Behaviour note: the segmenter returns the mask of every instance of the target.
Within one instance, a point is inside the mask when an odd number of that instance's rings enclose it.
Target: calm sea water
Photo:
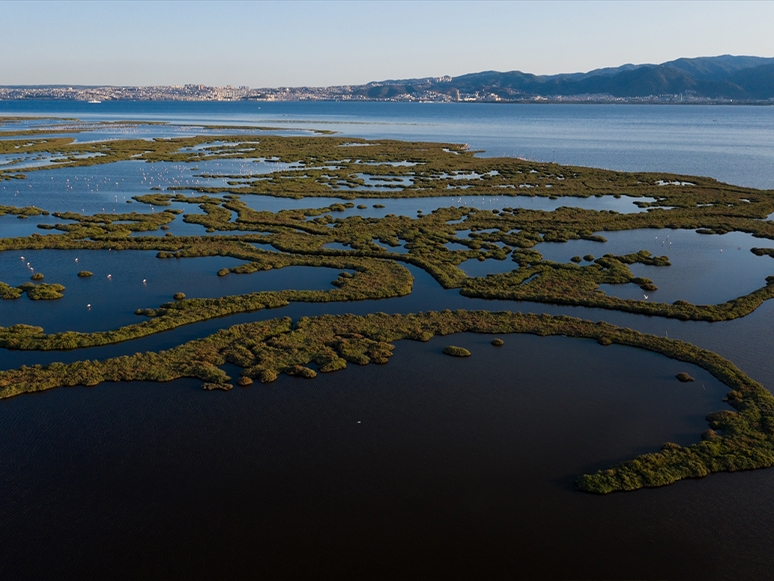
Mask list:
[[[204,103],[105,102],[96,106],[81,102],[44,101],[0,101],[0,115],[53,115],[91,120],[146,120],[188,124],[260,125],[301,129],[328,129],[359,137],[427,140],[466,144],[491,156],[517,156],[538,160],[630,171],[661,171],[708,176],[735,184],[768,189],[774,188],[774,107],[714,106],[448,104],[310,102],[306,103],[274,103],[262,102]],[[185,134],[196,134],[195,129],[182,129]]]
[[[724,386],[701,370],[646,352],[557,337],[507,336],[504,348],[494,349],[486,336],[464,335],[422,343],[401,341],[387,366],[354,367],[310,381],[283,376],[274,384],[222,393],[202,392],[199,381],[117,384],[58,390],[0,401],[0,575],[4,578],[495,578],[767,579],[774,564],[774,470],[721,474],[664,488],[600,497],[575,492],[573,478],[658,447],[665,441],[694,443],[706,427],[705,414],[723,408]],[[611,168],[707,175],[738,184],[774,189],[774,108],[748,107],[432,105],[372,103],[126,103],[0,102],[0,115],[62,115],[94,120],[143,119],[189,124],[248,124],[333,129],[352,136],[463,142],[490,155],[508,155]],[[133,309],[157,305],[179,289],[191,296],[213,296],[273,288],[327,288],[336,270],[291,269],[218,279],[214,272],[235,262],[224,257],[163,261],[146,252],[121,252],[117,263],[105,252],[40,251],[0,255],[0,280],[16,284],[29,278],[26,262],[68,288],[62,301],[38,305],[25,299],[0,305],[0,325],[30,321],[48,328],[104,329],[136,320]],[[774,383],[769,350],[774,341],[774,305],[767,303],[745,319],[719,324],[680,322],[600,310],[469,299],[443,289],[425,272],[410,266],[416,282],[411,296],[383,301],[292,306],[193,325],[125,344],[65,353],[0,352],[0,367],[104,357],[170,347],[236,323],[287,315],[294,318],[327,313],[411,312],[447,308],[483,308],[571,314],[686,340],[719,352],[770,388]],[[750,245],[768,245],[743,235],[710,236],[650,231],[611,234],[605,244],[582,241],[538,247],[548,258],[563,261],[576,254],[648,250],[673,257],[674,270],[644,267],[637,273],[655,279],[663,296],[719,301],[756,288],[774,269],[774,260],[749,254]],[[30,194],[41,207],[92,211],[150,188],[134,167],[117,166],[116,173],[103,176],[39,172]],[[0,236],[24,234],[37,220],[0,220]],[[468,360],[449,359],[440,350],[451,342],[474,352]],[[271,201],[271,209],[324,205],[330,201]],[[479,274],[506,269],[507,264],[489,261],[468,266]],[[414,215],[417,207],[400,200],[384,210]],[[698,381],[678,384],[673,374],[687,369]],[[83,267],[96,273],[92,280],[75,277]],[[197,133],[195,129],[168,129],[169,134]]]

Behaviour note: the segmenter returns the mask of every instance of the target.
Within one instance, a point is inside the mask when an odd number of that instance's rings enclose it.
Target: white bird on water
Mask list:
[[[645,294],[643,295],[645,300],[648,300],[649,296]]]
[[[87,304],[87,309],[90,309],[91,308],[91,304],[89,304],[91,303]]]
[[[145,284],[146,284],[146,279],[143,279],[142,283]]]
[[[112,276],[113,275],[109,274],[108,273],[107,278],[112,280]]]
[[[75,263],[78,263],[78,258],[73,259],[75,260]]]

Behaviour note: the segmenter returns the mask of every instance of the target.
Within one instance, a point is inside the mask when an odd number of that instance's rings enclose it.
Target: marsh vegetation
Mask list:
[[[503,158],[481,158],[459,145],[329,137],[283,137],[254,134],[84,142],[21,131],[0,142],[0,153],[48,156],[57,163],[0,170],[0,180],[24,180],[33,172],[55,172],[77,167],[98,167],[116,162],[206,164],[211,161],[241,159],[260,166],[276,163],[276,170],[242,174],[197,174],[202,180],[218,179],[221,185],[150,187],[132,198],[134,212],[52,212],[32,206],[0,206],[0,215],[25,217],[50,216],[60,221],[37,225],[48,234],[0,238],[0,253],[33,250],[110,250],[121,261],[121,250],[153,250],[162,261],[217,256],[239,260],[239,265],[219,268],[212,277],[231,277],[294,266],[333,268],[340,271],[330,290],[282,290],[203,298],[177,292],[171,301],[137,308],[137,323],[106,331],[46,333],[43,328],[20,324],[0,328],[0,347],[23,350],[67,350],[118,343],[220,317],[299,303],[319,303],[385,299],[410,295],[414,282],[406,264],[423,269],[444,289],[457,289],[464,297],[590,307],[682,320],[725,321],[747,315],[774,296],[774,275],[761,280],[758,289],[719,304],[666,303],[648,299],[624,299],[604,293],[602,285],[632,285],[646,293],[658,290],[652,279],[635,275],[630,267],[673,268],[667,255],[655,255],[646,249],[616,254],[604,252],[605,233],[649,229],[690,230],[709,235],[739,232],[774,241],[774,193],[723,184],[711,179],[660,173],[628,173]],[[235,326],[171,349],[103,360],[18,368],[0,372],[0,398],[60,387],[115,381],[163,381],[192,376],[202,381],[205,389],[231,389],[233,384],[221,368],[226,362],[241,367],[239,386],[273,382],[280,374],[309,379],[353,365],[388,362],[397,340],[424,340],[461,332],[560,335],[646,349],[705,369],[729,386],[728,403],[736,410],[712,414],[701,442],[684,448],[667,442],[662,449],[578,480],[580,490],[600,493],[663,485],[688,477],[774,465],[774,397],[722,357],[689,344],[610,325],[566,317],[461,310],[400,315],[331,315],[293,320],[282,318]],[[450,188],[460,201],[455,206],[370,217],[368,205],[350,201],[355,199],[448,197]],[[50,300],[63,297],[64,285],[43,283],[43,274],[35,273],[32,281],[15,286],[0,282],[0,298]],[[541,243],[570,241],[599,244],[600,252],[578,254],[564,262],[545,259],[534,247]],[[628,213],[572,207],[573,200],[600,196],[630,197],[643,212]],[[252,207],[250,195],[284,198],[339,198],[337,202],[273,211]],[[567,200],[567,204],[552,211],[518,208],[518,196]],[[472,278],[459,266],[470,260],[503,264],[502,272]],[[473,206],[482,196],[514,200],[513,205],[486,211]],[[182,224],[199,229],[199,235],[178,235],[174,229]],[[470,356],[469,350],[449,345],[442,352],[455,356]],[[774,249],[756,246],[751,252],[760,257],[774,256]],[[88,279],[93,273],[82,269],[77,276]],[[686,371],[676,378],[691,381]],[[491,345],[505,344],[498,336]]]
[[[231,327],[204,338],[158,353],[143,353],[104,360],[28,367],[0,372],[0,399],[54,388],[80,385],[93,386],[106,381],[168,381],[183,377],[195,377],[204,382],[205,389],[231,389],[230,377],[220,368],[226,363],[240,366],[242,377],[270,384],[282,373],[312,379],[317,373],[308,366],[313,363],[323,373],[341,370],[350,364],[387,363],[397,340],[427,341],[434,337],[464,332],[501,334],[508,333],[529,333],[543,336],[560,335],[646,349],[705,369],[732,389],[725,400],[737,411],[720,411],[707,417],[710,427],[698,444],[683,447],[667,442],[660,451],[648,453],[609,469],[581,477],[576,484],[581,490],[598,493],[666,485],[683,478],[701,477],[712,473],[774,466],[774,396],[719,355],[684,342],[642,333],[602,322],[592,322],[570,317],[482,311],[446,311],[406,315],[329,315],[301,319],[296,322],[283,318]],[[35,333],[36,329],[20,325],[17,332]],[[468,351],[457,347],[452,355],[464,355]],[[239,381],[240,385],[250,385],[251,381]]]

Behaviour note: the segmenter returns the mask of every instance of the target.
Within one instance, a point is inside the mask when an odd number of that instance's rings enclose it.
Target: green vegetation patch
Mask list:
[[[28,298],[32,300],[54,300],[62,298],[65,287],[60,284],[51,284],[43,283],[39,284],[29,283],[25,283],[17,287],[27,294]]]
[[[8,300],[21,298],[22,294],[27,294],[28,298],[32,300],[54,300],[62,298],[65,287],[60,284],[49,284],[45,283],[37,284],[30,282],[25,283],[17,287],[12,287],[6,283],[0,282],[0,299]],[[0,327],[0,336],[4,332],[8,333],[8,330]]]
[[[0,281],[0,298],[4,299],[4,300],[20,298],[24,291],[22,289],[14,287]]]
[[[472,354],[468,349],[458,346],[450,345],[443,348],[443,353],[451,356],[458,357],[468,357]]]

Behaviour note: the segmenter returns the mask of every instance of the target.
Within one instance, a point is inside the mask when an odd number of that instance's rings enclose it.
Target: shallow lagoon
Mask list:
[[[64,284],[64,298],[51,301],[31,301],[24,295],[20,299],[0,301],[0,327],[21,323],[42,326],[48,332],[71,330],[84,332],[110,329],[147,320],[133,313],[137,308],[153,308],[170,301],[176,292],[184,292],[188,298],[209,298],[269,290],[328,290],[341,271],[336,269],[297,266],[268,271],[219,277],[216,271],[245,263],[232,258],[218,257],[158,259],[155,251],[60,250],[0,252],[0,270],[3,282],[15,286],[29,281],[32,273],[25,263],[46,276],[43,282]],[[83,269],[93,273],[92,277],[82,278],[77,275]]]
[[[78,118],[89,121],[152,120],[183,124],[183,128],[148,126],[152,130],[168,135],[175,130],[187,135],[202,134],[201,124],[234,125],[265,125],[296,128],[298,132],[314,128],[338,131],[347,136],[383,139],[422,140],[469,144],[472,150],[484,150],[487,156],[513,156],[565,164],[608,168],[625,171],[664,171],[692,175],[705,175],[734,184],[774,189],[774,109],[759,106],[603,105],[574,104],[546,105],[449,103],[321,102],[105,102],[98,106],[76,101],[0,101],[0,115],[52,115]],[[73,134],[76,139],[86,140],[89,134]],[[126,137],[127,133],[116,133],[113,137]]]
[[[231,177],[205,178],[201,175],[237,175],[268,174],[285,168],[286,164],[262,161],[216,160],[186,163],[130,161],[95,166],[49,169],[28,172],[26,179],[0,180],[0,204],[19,206],[35,206],[52,212],[119,213],[140,209],[126,204],[133,196],[152,193],[157,189],[166,194],[166,187],[184,188],[190,186],[227,187]],[[358,215],[369,217],[382,217],[390,213],[413,216],[420,210],[426,213],[440,207],[472,207],[484,210],[502,209],[508,207],[550,211],[565,206],[602,211],[612,210],[621,213],[639,213],[647,210],[637,206],[637,202],[654,202],[653,198],[602,196],[589,198],[532,196],[528,195],[476,196],[453,195],[424,198],[392,198],[381,199],[350,197],[357,194],[357,189],[336,191],[332,189],[330,197],[292,199],[258,195],[243,195],[240,200],[255,210],[277,211],[285,209],[320,207],[347,202],[368,206],[365,210],[354,208],[347,209],[339,216]],[[369,191],[391,191],[397,194],[400,190],[370,187]],[[180,193],[190,195],[196,193],[183,189]],[[373,204],[382,204],[386,208],[373,208]]]
[[[37,131],[33,138],[69,138],[78,143],[87,143],[99,141],[119,139],[139,139],[150,140],[154,139],[195,137],[201,135],[228,135],[253,134],[255,130],[236,127],[224,127],[212,128],[205,125],[185,124],[165,125],[139,123],[135,125],[118,123],[113,124],[85,123],[77,120],[73,121],[48,119],[23,121],[0,127],[0,139],[18,139],[18,137],[2,134],[8,132],[31,130]],[[274,135],[308,135],[309,131],[305,129],[277,128],[265,132]],[[95,111],[93,107],[88,112]],[[78,116],[83,119],[88,116]]]
[[[58,233],[62,231],[41,229],[37,227],[40,224],[53,225],[59,223],[67,224],[72,222],[51,216],[38,215],[20,219],[17,215],[0,215],[0,238],[25,237],[34,233],[44,235]]]
[[[629,266],[635,275],[652,279],[659,290],[646,293],[650,300],[664,302],[684,300],[697,304],[716,304],[744,295],[764,286],[766,277],[774,273],[774,261],[767,256],[759,257],[750,252],[751,247],[771,247],[770,241],[756,238],[742,232],[733,232],[722,235],[706,235],[687,230],[657,229],[596,233],[607,238],[606,244],[584,240],[572,240],[565,243],[540,243],[534,247],[546,260],[569,263],[571,257],[589,254],[599,257],[605,254],[621,255],[646,250],[655,256],[668,255],[672,266],[660,267],[637,264]],[[643,299],[643,292],[636,284],[623,285],[603,285],[606,293],[622,298]]]
[[[102,212],[126,212],[137,208],[125,204],[135,195],[152,193],[155,188],[164,190],[168,187],[204,186],[225,187],[230,178],[203,178],[198,176],[211,172],[215,174],[238,173],[267,174],[280,169],[276,163],[224,159],[191,163],[169,162],[148,162],[137,160],[120,161],[102,165],[49,169],[28,172],[26,179],[16,179],[0,182],[0,204],[20,206],[35,206],[51,211],[83,211],[90,214]]]
[[[512,261],[510,256],[503,260],[491,259],[482,260],[474,259],[466,260],[457,266],[471,277],[484,277],[489,274],[494,274],[508,272],[518,268],[518,264]]]

